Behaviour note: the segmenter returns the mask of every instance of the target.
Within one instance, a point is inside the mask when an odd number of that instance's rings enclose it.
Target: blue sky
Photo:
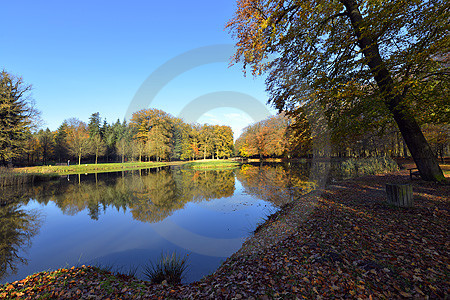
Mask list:
[[[174,66],[164,69],[168,62],[175,61],[186,53],[192,53],[199,58],[191,68],[171,77],[155,96],[140,102],[140,108],[149,107],[162,109],[176,116],[198,98],[210,95],[209,103],[216,103],[215,108],[206,111],[202,105],[197,109],[203,113],[194,120],[201,123],[228,124],[234,128],[236,138],[241,128],[264,117],[251,99],[255,99],[268,109],[266,115],[275,111],[265,104],[267,99],[263,78],[244,77],[240,65],[229,67],[227,62],[222,60],[208,63],[204,53],[196,50],[211,45],[223,50],[223,56],[231,56],[230,45],[234,42],[224,25],[233,15],[236,3],[232,0],[150,1],[17,1],[2,2],[2,30],[0,37],[3,42],[0,48],[0,67],[14,74],[22,76],[25,82],[33,85],[33,96],[47,126],[54,131],[66,118],[77,117],[86,122],[92,113],[97,112],[109,122],[124,118],[131,102],[142,85],[152,85],[148,80],[158,68],[170,75]],[[235,97],[237,93],[241,94],[239,102],[245,104],[237,108],[233,101],[227,104],[223,102],[223,96]]]

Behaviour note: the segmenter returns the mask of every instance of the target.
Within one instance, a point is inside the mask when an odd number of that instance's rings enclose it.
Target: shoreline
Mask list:
[[[217,170],[234,168],[241,164],[231,160],[198,160],[194,161],[155,162],[137,162],[117,163],[95,164],[88,164],[65,166],[41,166],[6,169],[5,174],[0,174],[0,188],[8,188],[25,184],[32,184],[36,182],[44,182],[59,179],[60,176],[87,174],[92,174],[127,171],[143,169],[148,169],[165,167],[170,166],[181,166],[186,165],[186,169],[195,170]]]
[[[123,275],[117,275],[91,267],[83,267],[45,272],[32,275],[23,280],[0,286],[0,298],[34,299],[46,295],[50,298],[90,297],[111,298],[121,297],[126,299],[141,298],[238,298],[256,298],[260,299],[301,297],[314,298],[376,298],[423,297],[442,298],[450,292],[449,279],[449,257],[448,226],[450,218],[450,187],[417,180],[412,181],[416,206],[410,209],[393,208],[385,203],[384,184],[388,182],[409,182],[409,174],[404,170],[388,174],[364,176],[342,181],[293,201],[281,209],[279,213],[268,221],[212,274],[192,284],[173,286],[155,285]],[[98,289],[100,281],[104,283],[102,288]]]

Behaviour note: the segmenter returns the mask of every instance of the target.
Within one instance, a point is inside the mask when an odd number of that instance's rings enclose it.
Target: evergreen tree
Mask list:
[[[26,138],[30,132],[32,125],[32,118],[38,114],[33,108],[29,96],[31,89],[31,85],[26,85],[21,77],[14,76],[3,70],[0,74],[0,159],[4,165],[11,163],[13,159],[18,157],[24,151]]]

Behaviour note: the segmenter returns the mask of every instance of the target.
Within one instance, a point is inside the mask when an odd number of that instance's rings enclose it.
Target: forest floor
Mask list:
[[[410,180],[408,171],[404,170],[390,174],[365,176],[336,183],[324,189],[309,194],[290,203],[272,217],[234,254],[223,263],[215,273],[191,284],[183,285],[158,285],[86,266],[76,268],[37,273],[22,280],[0,286],[0,298],[15,299],[65,299],[72,298],[95,299],[153,299],[188,298],[241,299],[318,299],[339,298],[382,299],[405,298],[444,298],[450,295],[450,241],[449,237],[450,197],[450,185],[429,183],[419,180]],[[393,182],[412,182],[415,203],[413,208],[398,208],[386,204],[385,184]]]

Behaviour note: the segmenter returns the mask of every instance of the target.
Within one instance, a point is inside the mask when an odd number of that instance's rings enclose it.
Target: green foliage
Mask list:
[[[22,78],[14,76],[4,70],[0,72],[0,159],[4,165],[16,158],[25,150],[25,142],[29,135],[33,126],[33,119],[39,115],[33,107],[30,97],[31,86],[25,84]]]
[[[187,263],[187,256],[182,257],[177,255],[175,251],[171,255],[162,253],[160,258],[155,264],[151,261],[146,265],[144,267],[144,275],[153,283],[159,284],[166,280],[170,284],[180,284],[183,277],[183,274],[186,270],[188,266]]]
[[[346,177],[351,177],[357,175],[372,175],[393,172],[399,170],[397,163],[391,158],[387,157],[375,157],[371,158],[358,159],[352,158],[344,161],[339,165],[343,176]]]

